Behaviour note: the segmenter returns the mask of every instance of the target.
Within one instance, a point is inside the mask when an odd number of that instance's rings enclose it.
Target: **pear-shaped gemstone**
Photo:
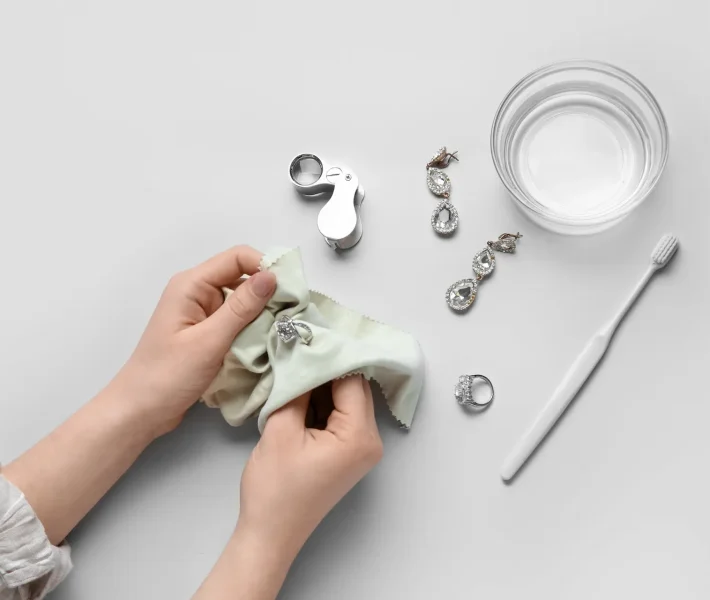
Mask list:
[[[495,268],[495,254],[488,248],[484,248],[474,256],[472,264],[473,269],[476,274],[481,276],[481,277],[489,275]]]
[[[448,306],[454,310],[459,311],[465,310],[471,306],[475,300],[477,289],[477,282],[473,279],[464,279],[456,282],[449,287],[446,294],[446,299]]]
[[[450,203],[446,201],[441,201],[433,212],[431,219],[431,225],[437,233],[444,235],[448,235],[454,232],[458,225],[458,213],[455,207]]]
[[[437,196],[443,196],[449,193],[451,188],[451,183],[448,175],[438,168],[429,168],[427,172],[427,184],[430,190]]]

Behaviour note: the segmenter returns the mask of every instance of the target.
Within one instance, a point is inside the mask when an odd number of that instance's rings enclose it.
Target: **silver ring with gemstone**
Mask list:
[[[455,388],[455,397],[458,403],[465,407],[478,408],[488,407],[494,398],[494,388],[490,379],[483,375],[476,374],[474,375],[463,375],[459,377],[459,380]],[[479,400],[474,397],[473,390],[473,385],[476,380],[484,382],[490,390],[489,396],[483,400]]]
[[[293,320],[288,315],[282,315],[276,322],[276,328],[277,334],[280,340],[286,343],[290,342],[297,338],[305,345],[309,345],[313,338],[313,333],[309,326],[302,322]]]

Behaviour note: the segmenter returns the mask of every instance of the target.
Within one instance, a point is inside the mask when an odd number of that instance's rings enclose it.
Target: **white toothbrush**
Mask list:
[[[527,460],[569,405],[607,350],[609,346],[616,329],[655,273],[669,262],[676,252],[679,242],[675,236],[668,234],[662,237],[654,249],[651,258],[651,263],[629,298],[609,324],[594,335],[569,369],[564,378],[540,413],[505,461],[501,470],[501,476],[504,481],[510,480]]]

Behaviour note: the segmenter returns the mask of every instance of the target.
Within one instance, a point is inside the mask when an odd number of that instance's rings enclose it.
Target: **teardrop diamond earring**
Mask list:
[[[504,233],[495,241],[489,241],[486,246],[474,256],[472,263],[475,279],[468,278],[457,281],[446,290],[446,303],[452,309],[459,312],[468,309],[473,303],[476,297],[478,284],[485,277],[491,274],[495,268],[496,260],[494,251],[506,253],[514,253],[516,249],[516,242],[523,236],[519,233],[515,234]]]
[[[442,146],[427,164],[427,184],[431,192],[443,199],[438,204],[431,217],[431,224],[435,232],[445,236],[454,232],[458,225],[458,212],[450,201],[451,183],[450,178],[442,169],[447,167],[452,159],[458,161],[457,152],[449,153],[446,148]]]

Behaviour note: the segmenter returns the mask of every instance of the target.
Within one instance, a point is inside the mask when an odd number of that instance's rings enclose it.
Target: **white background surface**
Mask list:
[[[131,0],[122,2],[4,2],[0,8],[0,302],[2,393],[0,456],[7,462],[62,421],[108,381],[131,351],[169,276],[235,243],[301,246],[310,285],[375,318],[403,328],[418,337],[427,356],[427,382],[411,433],[400,432],[385,410],[380,415],[386,459],[324,522],[295,563],[281,597],[318,599],[405,598],[706,598],[710,596],[708,485],[710,403],[707,398],[710,151],[707,3],[643,1],[377,2],[337,3]],[[546,232],[528,222],[505,196],[489,158],[488,131],[499,101],[519,77],[546,62],[581,57],[609,61],[633,72],[655,93],[671,126],[671,151],[666,173],[651,199],[619,227],[591,238],[569,238]],[[253,424],[234,431],[215,412],[199,406],[178,432],[154,445],[72,535],[76,570],[54,597],[60,599],[189,598],[216,559],[237,517],[239,473],[258,436]],[[554,433],[511,487],[497,477],[501,462],[591,334],[610,316],[642,271],[659,236],[669,230],[680,236],[683,250],[657,279],[623,326],[607,359]],[[366,188],[363,242],[339,257],[322,242],[314,225],[321,203],[299,199],[285,175],[292,156],[308,150],[352,165]],[[470,259],[493,235],[518,229],[525,234],[517,255],[500,257],[495,275],[482,285],[474,309],[461,318],[446,310],[443,295],[450,282],[470,274]],[[435,201],[426,188],[424,163],[441,143],[460,151],[461,161],[449,170],[462,225],[454,240],[437,239],[428,223]],[[466,415],[453,400],[452,389],[459,373],[486,373],[496,385],[496,403],[482,415]]]

